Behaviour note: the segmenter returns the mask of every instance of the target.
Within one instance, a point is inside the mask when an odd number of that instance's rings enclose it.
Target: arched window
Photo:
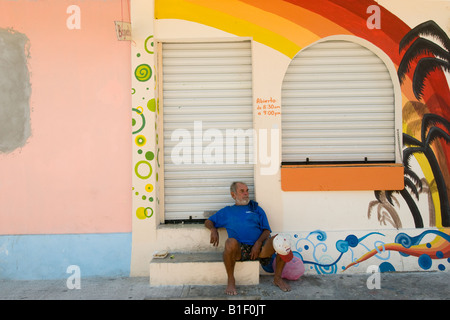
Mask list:
[[[282,86],[282,165],[347,164],[391,164],[400,163],[400,136],[399,119],[401,125],[401,113],[396,112],[396,91],[391,72],[381,58],[365,46],[353,41],[337,39],[328,39],[314,44],[298,53],[293,59],[288,67]]]

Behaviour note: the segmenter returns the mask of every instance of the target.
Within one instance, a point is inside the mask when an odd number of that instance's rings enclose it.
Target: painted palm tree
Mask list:
[[[406,168],[410,167],[409,163],[412,156],[417,153],[424,154],[428,161],[434,176],[436,185],[439,195],[441,214],[442,224],[445,228],[450,226],[450,209],[445,180],[441,172],[438,161],[431,146],[438,139],[442,140],[449,144],[450,140],[450,122],[444,118],[434,114],[425,114],[422,120],[421,135],[421,141],[407,134],[403,134],[403,143],[410,146],[403,151],[403,162]]]
[[[405,179],[404,177],[405,184],[414,195],[417,200],[419,200],[419,192],[422,191],[422,183],[419,178],[410,168],[409,163],[404,163],[404,171]],[[414,222],[416,228],[423,228],[424,226],[422,217],[418,208],[411,194],[410,194],[405,187],[404,189],[399,191],[402,196],[406,202],[409,208],[413,218]]]
[[[414,71],[413,80],[413,90],[415,97],[419,100],[422,98],[425,81],[432,72],[441,68],[445,71],[450,72],[450,40],[446,33],[432,20],[423,23],[410,30],[402,39],[399,45],[399,53],[412,42],[412,43],[406,51],[402,59],[398,69],[398,75],[401,84],[404,80],[406,75],[409,71],[413,62],[422,55],[429,55],[422,58],[418,61]],[[443,45],[443,47],[430,40],[420,37],[421,36],[431,36],[438,39]],[[430,55],[433,57],[428,57]]]
[[[422,217],[414,199],[408,190],[408,188],[418,201],[419,199],[419,194],[422,190],[422,182],[418,176],[411,170],[408,163],[405,163],[404,178],[405,188],[402,190],[391,190],[381,191],[379,190],[375,191],[376,200],[369,203],[368,216],[370,218],[372,209],[376,206],[377,207],[378,219],[381,223],[390,222],[394,227],[398,229],[402,227],[401,221],[395,209],[395,205],[399,206],[399,202],[393,195],[394,193],[398,193],[402,196],[409,208],[416,228],[423,228],[424,226]]]
[[[402,226],[394,207],[398,202],[392,195],[399,192],[407,204],[413,218],[414,222],[416,228],[423,228],[424,226],[422,217],[414,199],[414,197],[419,201],[419,195],[423,190],[423,183],[414,171],[411,170],[410,161],[412,156],[417,153],[424,154],[426,157],[432,170],[439,196],[442,221],[442,225],[446,227],[450,226],[450,208],[446,188],[446,184],[442,174],[437,160],[431,146],[436,139],[441,138],[448,143],[450,140],[450,122],[443,118],[434,114],[425,114],[422,121],[421,136],[421,141],[404,133],[403,138],[404,144],[409,146],[403,150],[404,178],[405,188],[402,190],[397,190],[375,191],[376,200],[369,203],[368,215],[370,219],[372,209],[377,205],[378,209],[378,220],[381,222],[389,221],[394,227],[399,228]],[[434,210],[430,213],[430,226],[435,224],[434,215]],[[437,126],[437,124],[441,124],[448,132]],[[385,216],[389,213],[389,217]]]
[[[399,53],[407,48],[400,63],[398,70],[398,76],[401,84],[409,72],[413,64],[417,61],[414,71],[412,84],[415,97],[419,100],[422,98],[425,85],[425,81],[432,72],[441,69],[445,71],[450,71],[450,40],[446,33],[433,21],[430,20],[418,25],[407,33],[400,42],[399,47]],[[410,169],[410,159],[414,154],[421,153],[425,155],[428,161],[434,176],[436,185],[439,195],[442,223],[444,227],[450,226],[450,210],[445,180],[440,169],[438,161],[432,148],[432,144],[438,139],[442,142],[446,143],[450,142],[450,123],[444,118],[434,114],[425,114],[422,119],[421,128],[421,135],[419,140],[405,133],[403,135],[404,144],[408,146],[403,152],[403,161],[405,168],[405,184],[417,197],[418,195],[416,191],[408,181],[407,176],[413,177],[413,173]],[[422,225],[420,214],[411,196],[405,189],[400,192],[407,203],[414,218],[416,226]],[[421,36],[430,36],[440,41],[442,46]],[[416,175],[413,180],[418,180]]]
[[[373,211],[376,207],[377,217],[378,221],[386,226],[387,222],[397,229],[402,228],[402,223],[398,214],[395,208],[395,205],[399,206],[400,205],[397,199],[393,195],[393,193],[398,191],[375,191],[375,196],[377,200],[371,201],[368,208],[368,217],[370,220]]]

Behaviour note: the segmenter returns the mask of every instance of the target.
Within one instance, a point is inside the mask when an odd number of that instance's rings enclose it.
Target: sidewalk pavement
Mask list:
[[[379,282],[370,274],[350,275],[341,273],[330,275],[305,275],[296,281],[289,281],[292,290],[284,293],[272,284],[272,277],[267,275],[261,276],[259,285],[245,286],[237,286],[239,296],[228,297],[224,293],[225,286],[201,286],[191,285],[150,287],[148,277],[100,278],[81,278],[79,289],[69,289],[66,283],[67,279],[53,280],[0,280],[0,300],[168,300],[446,300],[450,299],[450,272],[410,272],[380,273]]]

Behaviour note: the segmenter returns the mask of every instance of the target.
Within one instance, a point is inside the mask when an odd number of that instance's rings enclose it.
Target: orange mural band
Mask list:
[[[347,164],[345,165],[294,165],[282,166],[281,171],[281,186],[283,191],[344,191],[367,190],[402,190],[404,187],[404,169],[402,164]]]

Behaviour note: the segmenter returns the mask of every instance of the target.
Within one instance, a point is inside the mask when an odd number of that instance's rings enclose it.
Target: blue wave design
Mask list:
[[[306,237],[298,239],[296,246],[296,250],[293,250],[293,254],[301,258],[304,264],[308,264],[313,266],[318,274],[331,274],[337,272],[337,265],[345,253],[349,252],[352,261],[354,261],[354,253],[352,249],[360,245],[370,251],[369,249],[362,241],[373,235],[385,236],[384,234],[377,232],[371,232],[359,238],[353,234],[349,234],[344,240],[338,240],[335,245],[339,255],[333,262],[334,258],[327,254],[323,255],[317,253],[320,247],[323,254],[328,250],[327,244],[324,242],[327,238],[326,232],[320,230],[316,230],[309,233]],[[301,254],[304,250],[312,252],[313,261],[308,260],[304,260]],[[380,241],[375,241],[375,244],[381,245],[385,244]],[[390,252],[387,258],[378,257],[382,260],[388,260],[390,256]],[[377,250],[379,254],[384,253],[384,246],[382,251]],[[297,234],[293,237],[299,238]],[[333,261],[329,263],[325,263],[323,262]]]
[[[327,238],[326,232],[320,230],[316,230],[314,231],[309,233],[307,237],[305,238],[307,239],[311,236],[317,234],[317,240],[321,241],[325,241]]]
[[[376,234],[377,235],[385,236],[384,234],[377,232],[372,232],[370,233],[369,233],[366,235],[360,238],[359,237],[359,242],[360,242],[369,236]]]
[[[355,248],[353,247],[355,247],[363,241],[363,240],[372,235],[379,235],[384,236],[384,234],[377,232],[371,232],[360,238],[358,238],[354,235],[349,235],[344,239],[346,240],[340,240],[336,242],[336,247],[338,251],[343,253],[348,251],[349,247]]]
[[[305,264],[309,264],[316,265],[322,267],[329,267],[335,265],[341,258],[343,254],[342,252],[337,259],[333,262],[329,264],[322,264],[317,262],[311,261],[305,261],[304,259],[303,263]]]
[[[420,244],[420,242],[424,237],[425,235],[430,234],[435,234],[442,237],[443,238],[449,242],[450,242],[450,236],[440,231],[436,230],[426,230],[419,235],[414,237],[409,236],[405,233],[399,233],[396,237],[394,241],[399,244],[406,248],[410,248],[411,246]]]

